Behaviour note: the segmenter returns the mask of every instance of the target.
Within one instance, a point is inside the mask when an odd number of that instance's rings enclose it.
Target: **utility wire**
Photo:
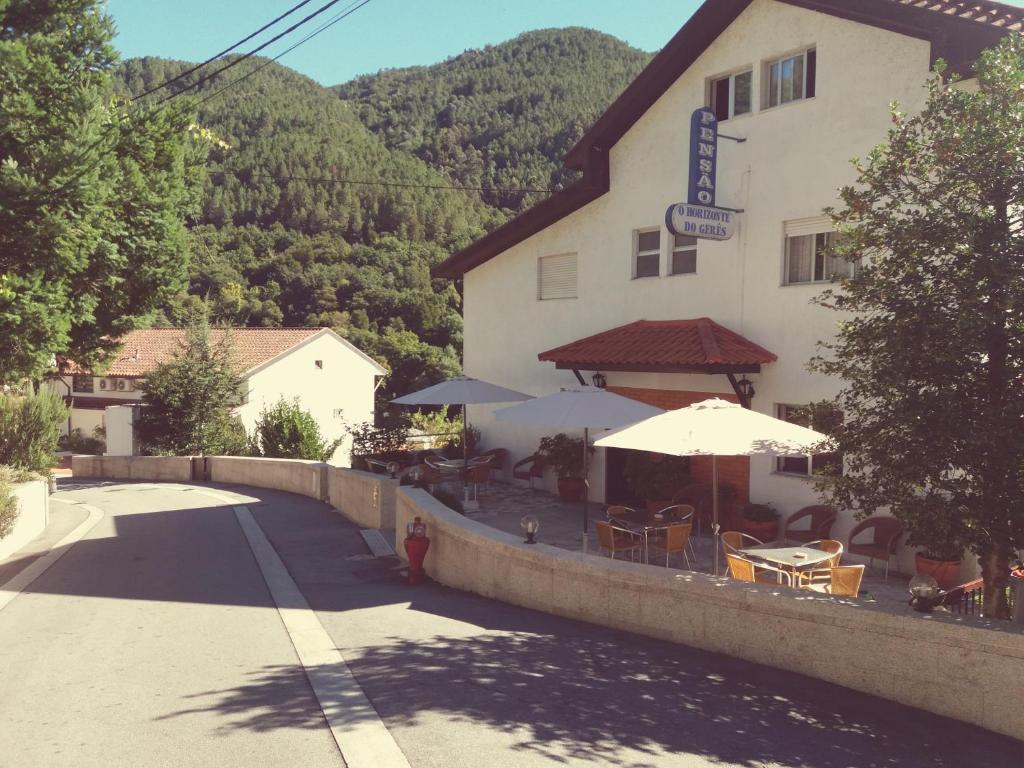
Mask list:
[[[402,182],[377,181],[336,178],[324,178],[293,176],[282,176],[270,174],[248,173],[249,178],[265,178],[283,182],[290,181],[302,181],[312,183],[331,183],[352,185],[439,190],[473,191],[480,192],[523,193],[553,194],[563,190],[555,189],[531,188],[500,188]],[[244,172],[229,170],[212,170],[208,173],[224,175],[231,174],[237,177]]]
[[[315,11],[255,48],[212,72],[200,78],[195,82],[178,91],[163,98],[157,102],[157,106],[182,95],[190,91],[227,70],[236,66],[297,29],[340,2],[342,0],[330,0]]]
[[[133,103],[184,78],[234,50],[273,26],[312,1],[313,0],[302,0],[302,1],[246,37],[204,61],[157,85],[132,98]]]
[[[277,55],[262,62],[244,75],[229,83],[220,89],[208,95],[196,102],[194,106],[200,106],[224,92],[253,76],[264,68],[275,62],[295,49],[368,4],[371,0],[355,1],[322,25]]]

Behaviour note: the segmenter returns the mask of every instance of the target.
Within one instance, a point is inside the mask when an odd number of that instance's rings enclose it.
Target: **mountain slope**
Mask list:
[[[487,203],[516,212],[546,196],[542,193],[504,192],[498,190],[528,188],[551,189],[571,182],[574,173],[562,167],[561,157],[652,57],[610,36],[584,28],[531,31],[503,44],[467,52],[436,65],[383,71],[333,88],[340,98],[353,106],[366,125],[390,147],[407,151],[447,174],[460,185],[485,188],[482,197]]]
[[[352,109],[313,81],[278,64],[270,64],[199,107],[199,124],[214,131],[231,148],[213,150],[199,223],[217,226],[254,224],[264,228],[277,224],[311,235],[329,229],[351,242],[369,242],[382,233],[452,247],[463,244],[497,222],[494,213],[473,194],[456,190],[419,188],[415,185],[441,186],[452,183],[435,169],[400,149],[390,148],[366,129]],[[136,94],[184,70],[186,63],[147,58],[125,61],[120,72],[125,89]],[[247,62],[193,91],[199,101],[265,62]],[[389,182],[398,186],[344,183],[340,181]],[[182,88],[194,80],[194,75],[173,87]]]

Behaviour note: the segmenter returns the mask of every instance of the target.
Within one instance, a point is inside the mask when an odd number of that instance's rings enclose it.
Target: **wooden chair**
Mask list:
[[[534,454],[514,464],[513,469],[513,478],[527,480],[533,489],[533,482],[535,478],[543,478],[545,463],[544,458],[537,454]]]
[[[865,565],[855,565],[834,567],[826,570],[810,572],[810,575],[823,574],[827,575],[827,581],[819,582],[817,579],[806,587],[812,590],[832,595],[858,597],[863,576],[865,569]]]
[[[873,567],[873,559],[885,559],[885,581],[888,577],[890,559],[896,553],[898,542],[904,531],[902,523],[893,517],[871,517],[858,524],[849,534],[847,549],[850,553],[869,557],[869,564]],[[866,531],[872,531],[872,538],[869,542],[854,542],[855,537]]]
[[[615,559],[616,553],[629,551],[631,559],[635,559],[635,554],[642,549],[642,540],[639,534],[604,521],[596,521],[595,526],[597,531],[599,544],[602,549],[608,551],[611,558]]]
[[[788,517],[784,524],[783,539],[798,542],[807,542],[828,539],[837,515],[833,508],[827,505],[814,505],[804,507]],[[800,528],[795,530],[792,524],[811,517],[809,529]]]
[[[649,538],[647,545],[651,548],[665,551],[665,566],[669,567],[669,558],[672,553],[682,553],[688,570],[692,570],[687,552],[693,523],[688,522],[670,525],[660,534]]]
[[[765,565],[755,563],[740,556],[732,554],[726,554],[730,576],[736,580],[755,583],[778,585],[782,576],[789,576],[783,572]]]

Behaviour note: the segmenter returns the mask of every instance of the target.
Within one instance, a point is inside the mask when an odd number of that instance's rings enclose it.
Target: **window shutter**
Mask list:
[[[827,216],[817,216],[792,220],[785,222],[785,237],[791,237],[831,232],[835,229],[834,228],[831,219]]]
[[[543,300],[577,298],[577,255],[573,253],[554,256],[542,257],[538,259],[538,299]]]

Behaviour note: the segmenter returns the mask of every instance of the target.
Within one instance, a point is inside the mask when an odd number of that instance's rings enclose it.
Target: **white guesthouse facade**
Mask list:
[[[242,376],[242,403],[234,410],[250,436],[262,411],[280,400],[296,399],[313,416],[326,440],[345,439],[334,454],[333,463],[348,466],[350,445],[347,428],[374,419],[374,395],[378,379],[388,372],[378,363],[329,328],[237,328],[229,331],[232,349]],[[180,351],[186,334],[181,329],[153,329],[129,332],[122,340],[122,350],[102,377],[83,370],[51,380],[50,384],[71,406],[70,427],[90,436],[96,427],[108,427],[109,407],[141,403],[141,378]],[[218,343],[224,331],[211,331],[212,342]],[[108,450],[112,449],[112,440],[108,439]]]
[[[786,408],[834,396],[839,382],[806,371],[819,341],[833,335],[838,316],[811,303],[837,271],[850,268],[822,257],[833,227],[822,210],[838,204],[837,188],[856,179],[850,161],[885,140],[892,100],[911,113],[922,108],[928,75],[939,57],[966,73],[980,51],[1020,24],[1020,10],[994,4],[991,18],[966,18],[951,12],[962,3],[906,0],[708,0],[568,155],[567,164],[584,172],[581,181],[448,259],[436,273],[464,280],[466,374],[539,396],[576,383],[575,367],[586,381],[597,370],[611,389],[666,408],[680,407],[713,394],[737,397],[727,373],[754,383],[753,409],[784,417]],[[707,105],[719,116],[717,206],[739,210],[735,236],[725,241],[676,239],[665,226],[666,208],[687,198],[691,113]],[[730,460],[723,479],[738,487],[740,500],[772,502],[783,515],[818,501],[809,482],[810,462],[756,457]],[[489,446],[502,445],[518,459],[534,452],[543,430],[494,423],[490,407],[474,406],[470,415]],[[600,499],[615,486],[613,459],[598,449],[591,495]],[[843,539],[855,521],[842,513],[832,534]],[[707,469],[694,460],[696,479]]]

